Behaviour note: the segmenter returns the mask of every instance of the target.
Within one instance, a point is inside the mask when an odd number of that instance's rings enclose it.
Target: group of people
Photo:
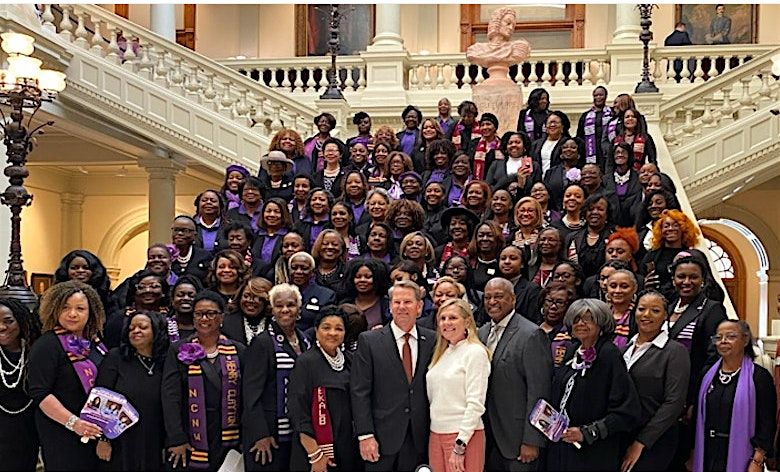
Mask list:
[[[597,87],[575,130],[566,114],[553,109],[546,89],[533,90],[514,130],[498,137],[498,118],[465,100],[452,118],[449,100],[440,100],[437,116],[427,118],[413,105],[403,109],[401,132],[384,125],[373,132],[370,115],[355,114],[356,135],[345,142],[331,136],[337,120],[327,112],[314,119],[319,133],[305,140],[291,129],[279,130],[256,176],[237,164],[227,167],[223,188],[206,190],[196,197],[194,214],[173,219],[170,240],[149,246],[145,267],[112,289],[104,264],[91,252],[78,249],[65,255],[35,314],[12,300],[0,300],[0,469],[35,469],[39,446],[47,470],[98,470],[218,469],[232,449],[241,452],[246,470],[411,470],[428,462],[434,471],[523,470],[637,470],[757,471],[774,456],[776,397],[771,374],[753,363],[753,339],[747,323],[726,319],[723,294],[698,246],[700,235],[693,221],[681,211],[672,180],[659,170],[652,136],[629,95],[619,95],[609,106],[605,87]],[[139,412],[139,421],[116,439],[107,440],[100,426],[78,416],[94,385],[122,393]],[[569,423],[562,435],[551,440],[527,420],[538,400],[548,401]]]

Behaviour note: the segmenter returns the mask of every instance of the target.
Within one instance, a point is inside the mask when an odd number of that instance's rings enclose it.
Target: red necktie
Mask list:
[[[402,348],[402,361],[404,369],[408,382],[411,383],[413,377],[412,356],[411,347],[409,343],[410,333],[404,333],[404,344]]]

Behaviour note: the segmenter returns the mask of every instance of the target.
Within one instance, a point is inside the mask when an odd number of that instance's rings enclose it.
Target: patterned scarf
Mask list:
[[[633,164],[633,169],[638,172],[644,163],[645,142],[646,142],[644,134],[640,133],[635,135],[634,136],[632,147],[634,155]],[[625,137],[623,135],[619,135],[615,137],[613,142],[615,146],[625,141]]]
[[[462,135],[466,127],[461,120],[455,127],[452,137],[452,141],[455,146],[456,150],[461,150],[464,144],[469,144],[462,142]],[[471,131],[469,139],[481,138],[481,133],[479,125],[476,121],[471,125]]]
[[[496,150],[496,154],[500,145],[500,140],[495,136],[491,142],[486,141],[481,137],[476,146],[473,165],[473,178],[477,180],[484,180],[486,172],[485,163],[486,154],[491,150]]]
[[[594,106],[586,113],[584,128],[586,151],[586,163],[597,163],[597,148],[598,146],[596,132],[596,119],[598,111]],[[603,107],[602,126],[607,126],[612,116],[612,111],[610,107]]]

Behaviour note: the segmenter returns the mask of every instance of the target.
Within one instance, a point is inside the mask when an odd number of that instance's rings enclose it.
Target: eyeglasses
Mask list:
[[[190,234],[195,232],[195,230],[194,229],[186,228],[172,227],[171,230],[174,233]]]
[[[154,290],[158,290],[162,289],[162,285],[157,283],[153,283],[155,284],[137,284],[136,287],[136,291]]]
[[[566,302],[564,300],[560,300],[544,299],[543,303],[548,306],[552,307],[555,306],[559,307],[564,306]]]
[[[744,335],[737,333],[727,333],[723,335],[714,335],[710,338],[713,343],[717,343],[725,341],[730,343],[734,342]]]
[[[221,312],[216,310],[212,310],[208,311],[197,311],[193,312],[193,319],[197,319],[201,318],[209,320],[214,320],[217,316],[221,314]]]
[[[553,279],[556,280],[568,280],[574,277],[575,277],[575,275],[570,273],[557,273],[559,274],[554,274]]]

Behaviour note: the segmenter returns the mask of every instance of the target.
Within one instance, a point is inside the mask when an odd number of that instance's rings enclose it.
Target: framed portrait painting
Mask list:
[[[45,291],[53,285],[54,279],[54,274],[32,273],[30,281],[30,285],[33,292],[38,295],[42,295]]]
[[[676,9],[676,22],[685,22],[688,35],[694,45],[749,44],[757,43],[757,34],[758,4],[677,4]]]
[[[329,26],[331,14],[330,4],[296,4],[295,9],[296,33],[296,55],[301,56],[322,56],[328,54]],[[374,36],[374,5],[364,4],[340,4],[339,11],[341,18],[339,32],[340,46],[339,55],[353,55],[366,50]]]

